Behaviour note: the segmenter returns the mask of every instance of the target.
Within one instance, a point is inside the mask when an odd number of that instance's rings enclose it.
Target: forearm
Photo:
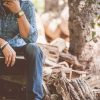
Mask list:
[[[30,28],[30,24],[25,15],[24,13],[24,15],[17,19],[19,28],[20,36],[23,38],[27,38],[29,35]]]
[[[18,18],[17,16],[18,20],[17,18],[18,23],[20,36],[23,38],[26,43],[29,43],[36,42],[38,35],[36,26],[35,17],[35,11],[33,7],[31,5],[30,8],[28,10],[24,10],[24,14],[25,12],[24,16],[23,13],[18,14]]]

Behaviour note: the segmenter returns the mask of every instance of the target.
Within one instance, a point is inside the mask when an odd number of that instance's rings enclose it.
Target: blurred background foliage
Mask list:
[[[45,6],[45,0],[32,0],[37,11],[37,12],[42,13],[44,12]]]

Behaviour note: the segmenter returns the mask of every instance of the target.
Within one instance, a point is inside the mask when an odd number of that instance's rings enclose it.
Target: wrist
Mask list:
[[[0,46],[0,49],[3,50],[8,44],[8,42],[6,42]]]
[[[24,15],[24,11],[21,9],[15,14],[16,18],[19,18]]]
[[[0,49],[2,45],[6,42],[8,41],[3,40],[5,39],[0,38]]]

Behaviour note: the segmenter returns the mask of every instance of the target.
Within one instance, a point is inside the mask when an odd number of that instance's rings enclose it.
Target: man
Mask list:
[[[43,57],[42,52],[39,47],[35,44],[37,37],[37,32],[35,20],[35,14],[34,7],[30,1],[28,0],[0,0],[0,44],[1,52],[4,56],[5,58],[5,65],[6,63],[7,67],[11,67],[15,64],[16,60],[16,55],[20,53],[21,52],[23,53],[27,62],[28,66],[27,65],[28,69],[27,89],[27,93],[26,100],[32,100],[31,93],[33,90],[34,94],[34,100],[42,100],[43,96],[42,81],[42,59]]]

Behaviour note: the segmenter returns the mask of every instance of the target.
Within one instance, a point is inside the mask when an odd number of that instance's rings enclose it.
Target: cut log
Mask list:
[[[81,78],[77,78],[72,80],[70,80],[67,78],[65,73],[61,71],[61,72],[53,74],[50,76],[45,80],[46,82],[46,84],[49,90],[51,95],[53,94],[51,93],[60,94],[58,95],[59,99],[60,100],[88,100],[86,99],[93,100],[97,100],[96,95],[92,90],[88,84],[85,80]],[[59,98],[63,97],[62,98],[62,99]]]
[[[61,38],[58,38],[54,40],[50,43],[50,45],[57,46],[59,50],[59,52],[62,52],[66,47],[66,41],[65,40]]]
[[[66,61],[72,65],[75,65],[76,67],[76,69],[81,69],[82,71],[83,67],[79,62],[77,59],[78,58],[68,53],[60,53],[60,61]]]

